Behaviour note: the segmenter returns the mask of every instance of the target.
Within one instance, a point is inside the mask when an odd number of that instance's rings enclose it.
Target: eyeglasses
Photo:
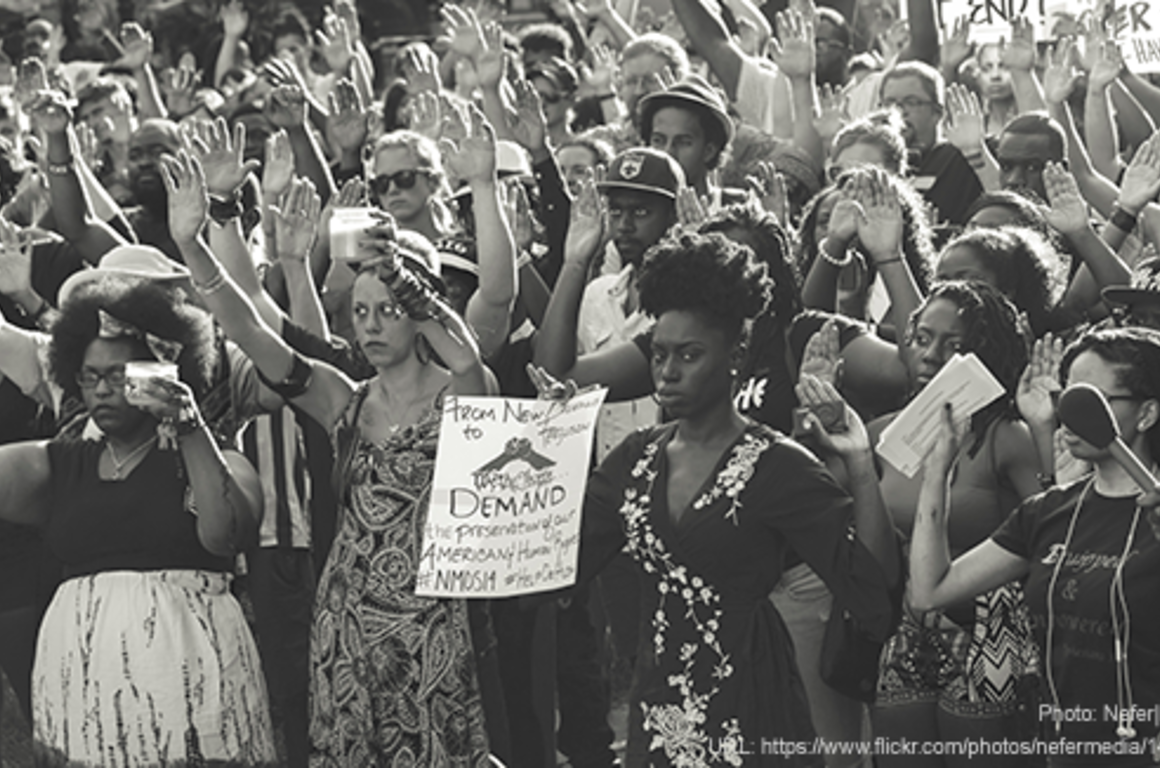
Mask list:
[[[386,195],[393,183],[399,190],[408,190],[414,187],[420,175],[425,178],[429,175],[429,171],[418,169],[408,169],[389,174],[380,175],[372,179],[369,185],[372,193],[377,196]]]
[[[77,372],[75,379],[77,384],[83,389],[95,389],[103,379],[113,389],[122,389],[126,382],[125,366],[117,366],[102,372],[91,368],[84,368]]]
[[[899,100],[882,100],[881,105],[886,108],[899,108],[905,111],[914,111],[926,107],[932,106],[934,102],[930,100],[923,99],[916,97],[906,97]]]

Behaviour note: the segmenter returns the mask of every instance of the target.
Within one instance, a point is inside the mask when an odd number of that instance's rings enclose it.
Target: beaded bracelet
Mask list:
[[[840,259],[833,257],[828,250],[828,238],[824,238],[819,245],[819,253],[824,260],[835,267],[842,268],[850,264],[853,260],[853,254],[848,248],[844,254],[844,258]]]

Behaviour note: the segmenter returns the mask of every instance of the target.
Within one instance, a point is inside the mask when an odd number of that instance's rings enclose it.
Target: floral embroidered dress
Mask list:
[[[776,741],[813,741],[814,733],[787,630],[767,596],[780,577],[788,549],[793,549],[822,577],[838,599],[855,608],[866,630],[883,640],[892,630],[892,603],[883,572],[874,557],[851,535],[852,501],[810,452],[769,428],[752,422],[728,451],[684,515],[675,524],[665,501],[669,474],[664,450],[676,431],[675,423],[636,432],[612,452],[590,479],[585,500],[580,579],[591,578],[625,544],[643,571],[642,630],[630,710],[627,766],[688,767],[823,764],[821,757],[810,755],[787,756],[773,746]]]
[[[417,424],[397,432],[381,445],[369,442],[357,432],[358,413],[369,389],[364,381],[339,425],[335,437],[343,476],[339,526],[317,590],[311,648],[311,765],[347,768],[402,766],[409,768],[471,768],[488,765],[488,742],[465,601],[415,596],[416,574],[432,479],[441,416],[440,397],[428,408]]]

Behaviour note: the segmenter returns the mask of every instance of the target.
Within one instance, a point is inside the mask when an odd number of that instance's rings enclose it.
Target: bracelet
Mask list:
[[[819,253],[824,260],[835,267],[842,268],[850,264],[853,260],[853,253],[847,248],[843,259],[839,259],[832,256],[828,251],[828,238],[824,238],[819,245]]]
[[[205,422],[198,408],[191,403],[183,407],[174,421],[173,427],[177,438],[181,438],[189,436],[197,432],[205,426]]]
[[[1056,482],[1055,474],[1039,472],[1036,476],[1039,485],[1042,490],[1047,490],[1055,486]]]
[[[288,375],[280,382],[272,382],[263,374],[259,368],[255,367],[259,379],[270,389],[287,401],[302,396],[307,390],[313,375],[313,367],[307,360],[295,351],[292,356],[292,367]]]
[[[1137,221],[1137,215],[1132,214],[1117,205],[1114,210],[1112,215],[1109,220],[1110,224],[1115,227],[1126,233],[1131,233],[1135,228]]]
[[[217,224],[223,226],[230,220],[241,217],[245,211],[238,192],[228,198],[210,197],[209,216]]]
[[[211,278],[203,284],[190,280],[194,287],[202,296],[207,296],[215,293],[223,287],[226,281],[224,271],[219,267]]]
[[[61,176],[66,176],[72,173],[74,168],[72,158],[69,159],[63,163],[59,164],[48,163],[46,167],[47,173],[50,175]]]

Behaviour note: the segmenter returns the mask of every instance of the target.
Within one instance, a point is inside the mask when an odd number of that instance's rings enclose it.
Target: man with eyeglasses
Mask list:
[[[908,61],[896,65],[883,76],[880,91],[880,106],[898,110],[904,123],[903,134],[910,152],[911,181],[915,187],[937,211],[938,221],[959,225],[965,223],[967,210],[984,189],[971,165],[956,147],[941,138],[940,125],[943,112],[944,82],[938,71],[929,65],[918,61]]]

